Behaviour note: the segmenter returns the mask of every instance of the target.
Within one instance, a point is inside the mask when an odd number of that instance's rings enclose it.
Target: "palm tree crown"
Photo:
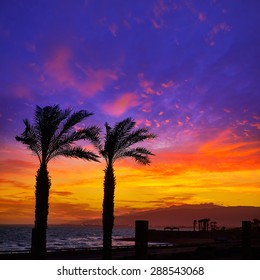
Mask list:
[[[103,147],[99,143],[99,149],[100,153],[104,158],[108,164],[113,164],[117,160],[128,157],[131,157],[135,159],[135,161],[143,165],[150,164],[150,160],[149,155],[155,155],[145,148],[141,147],[137,147],[133,148],[132,146],[137,143],[148,139],[152,139],[157,136],[148,132],[150,131],[146,128],[141,128],[133,130],[136,123],[132,118],[127,118],[122,121],[117,123],[113,128],[108,125],[108,123],[105,124],[106,131],[105,142]]]
[[[21,136],[16,136],[16,140],[21,142],[27,146],[38,158],[41,164],[47,164],[51,159],[60,156],[79,158],[87,160],[98,161],[98,156],[91,151],[87,151],[81,147],[73,145],[75,142],[81,140],[89,140],[93,143],[97,143],[98,139],[99,128],[93,126],[77,130],[75,130],[74,126],[86,118],[93,115],[85,110],[81,110],[73,113],[71,109],[61,110],[57,104],[53,106],[47,106],[42,108],[36,105],[34,120],[34,125],[31,125],[28,119],[24,119],[25,129]]]

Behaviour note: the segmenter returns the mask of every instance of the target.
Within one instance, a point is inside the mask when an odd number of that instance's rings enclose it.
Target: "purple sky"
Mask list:
[[[91,120],[101,125],[107,120],[112,122],[131,115],[140,122],[155,128],[160,126],[162,133],[170,128],[175,134],[184,129],[205,129],[205,136],[219,130],[232,127],[240,134],[255,138],[259,137],[259,124],[260,84],[260,33],[259,1],[149,1],[11,1],[0,1],[0,53],[1,57],[0,76],[1,103],[0,114],[2,142],[12,142],[15,134],[20,133],[23,127],[21,119],[32,115],[35,104],[42,106],[57,103],[64,107],[70,106],[76,109],[84,108],[95,113]]]
[[[102,127],[106,121],[110,124],[128,117],[133,117],[139,127],[148,126],[158,137],[146,145],[156,155],[148,168],[142,169],[133,162],[123,161],[116,166],[117,182],[117,211],[124,213],[134,209],[165,207],[180,203],[211,203],[227,205],[259,205],[260,95],[260,0],[254,0],[91,0],[41,0],[0,0],[0,152],[0,196],[4,221],[16,222],[16,212],[31,222],[34,197],[34,181],[39,162],[14,138],[24,130],[23,118],[32,118],[36,104],[40,106],[59,104],[62,108],[71,107],[75,110],[85,109],[94,113],[83,125],[95,124]],[[84,161],[60,160],[49,166],[55,187],[51,196],[54,220],[68,212],[67,221],[93,211],[99,216],[102,199],[103,166],[88,162],[88,173]],[[71,218],[68,208],[76,211]],[[22,208],[27,214],[19,213]]]

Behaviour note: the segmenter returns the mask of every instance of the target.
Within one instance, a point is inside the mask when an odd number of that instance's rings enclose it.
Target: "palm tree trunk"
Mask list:
[[[48,202],[49,195],[49,191],[51,184],[46,164],[41,164],[37,172],[36,178],[35,195],[36,199],[35,210],[35,226],[32,232],[32,254],[37,258],[44,258],[46,251],[46,235],[47,223],[49,203]]]
[[[114,223],[114,201],[115,183],[115,179],[114,172],[112,164],[108,164],[108,165],[105,170],[104,187],[103,213],[103,259],[112,259],[112,234]]]

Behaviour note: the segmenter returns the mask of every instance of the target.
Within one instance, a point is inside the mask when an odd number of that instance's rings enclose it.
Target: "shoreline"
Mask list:
[[[149,260],[179,260],[201,260],[205,259],[212,260],[260,260],[260,239],[252,239],[252,244],[249,250],[245,251],[241,243],[241,240],[230,242],[213,242],[210,240],[200,240],[200,243],[198,240],[190,239],[191,240],[183,239],[178,240],[183,244],[169,245],[149,245],[145,259]],[[88,248],[82,249],[76,248],[68,250],[64,249],[65,250],[48,251],[43,259],[46,260],[102,260],[102,247],[97,248]],[[123,246],[121,247],[114,247],[112,252],[113,260],[137,260],[135,253],[135,246]],[[23,252],[17,253],[0,254],[0,260],[35,260],[31,253],[27,252]]]

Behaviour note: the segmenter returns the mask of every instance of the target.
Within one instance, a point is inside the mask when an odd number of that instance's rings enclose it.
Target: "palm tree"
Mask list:
[[[102,215],[103,231],[103,259],[112,259],[112,234],[114,223],[114,196],[116,181],[114,173],[114,164],[117,160],[128,157],[135,159],[135,161],[141,164],[146,165],[150,163],[149,155],[153,155],[150,151],[142,147],[133,147],[133,145],[139,142],[157,137],[149,132],[147,128],[134,129],[135,123],[131,118],[127,118],[122,121],[115,124],[113,128],[108,125],[108,123],[105,124],[106,131],[104,144],[99,143],[98,148],[101,156],[105,159],[106,163],[104,182],[103,217]]]
[[[81,158],[90,161],[98,161],[98,156],[92,152],[75,145],[75,142],[81,140],[88,140],[94,143],[98,141],[99,128],[95,126],[91,126],[86,128],[76,130],[74,126],[93,114],[85,110],[74,112],[70,109],[61,110],[58,105],[42,107],[36,106],[34,116],[34,123],[31,125],[28,119],[24,119],[25,129],[20,136],[16,136],[16,140],[24,144],[38,157],[40,164],[36,177],[35,194],[36,201],[35,208],[35,215],[34,228],[32,231],[32,253],[37,257],[43,257],[46,251],[46,235],[48,212],[49,205],[48,201],[49,197],[49,191],[51,184],[47,166],[48,162],[54,158],[61,156],[76,158]]]

